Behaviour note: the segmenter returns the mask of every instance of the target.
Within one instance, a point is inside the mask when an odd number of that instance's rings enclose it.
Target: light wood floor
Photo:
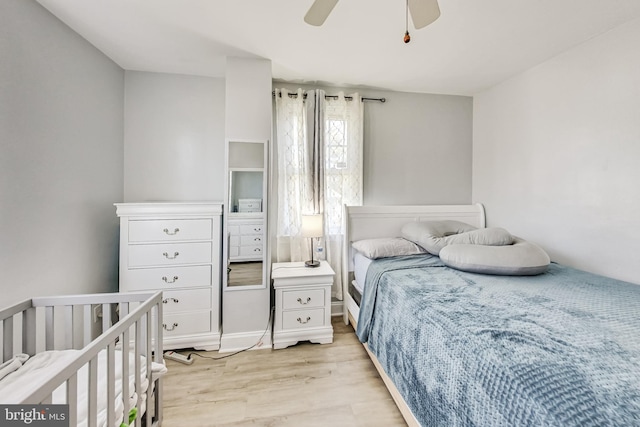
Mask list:
[[[229,263],[228,274],[228,286],[257,285],[262,284],[263,278],[263,262],[243,262],[239,263]]]
[[[164,382],[164,426],[294,426],[298,427],[325,426],[337,427],[342,426],[406,426],[399,412],[376,370],[350,326],[345,326],[341,317],[333,317],[334,343],[326,345],[303,343],[285,349],[248,351],[217,361],[197,357],[191,366],[167,360],[169,370]],[[218,352],[197,352],[203,355],[218,357]]]

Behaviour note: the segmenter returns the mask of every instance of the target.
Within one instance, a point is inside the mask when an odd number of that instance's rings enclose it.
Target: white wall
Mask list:
[[[640,166],[640,44],[640,20],[636,20],[576,47],[518,76],[476,96],[474,102],[473,199],[486,205],[488,225],[505,227],[513,233],[541,244],[555,261],[616,278],[640,283]]]
[[[154,201],[169,201],[222,200],[224,196],[224,151],[225,79],[145,72],[127,71],[125,75],[125,113],[124,202]]]
[[[117,291],[118,222],[112,203],[122,199],[123,176],[123,109],[124,71],[33,0],[1,0],[0,6],[0,271],[2,275],[0,307],[31,296],[112,291]]]
[[[274,82],[273,87],[294,90],[300,87],[307,89],[322,88],[329,94],[342,90],[346,94],[357,92],[362,96],[387,99],[385,103],[365,100],[364,117],[364,186],[364,205],[420,204],[466,204],[471,202],[472,127],[473,103],[471,97],[396,92],[357,88],[335,88]]]

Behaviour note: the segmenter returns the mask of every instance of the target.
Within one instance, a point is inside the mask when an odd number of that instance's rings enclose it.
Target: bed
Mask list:
[[[481,205],[462,206],[382,207],[345,207],[348,246],[345,250],[345,322],[356,322],[356,330],[409,425],[436,426],[601,426],[640,425],[640,318],[637,314],[640,303],[640,286],[598,276],[553,263],[544,274],[532,276],[497,276],[464,272],[445,266],[437,256],[426,254],[365,261],[366,267],[355,255],[350,243],[364,239],[399,236],[401,227],[408,221],[454,219],[484,228],[484,212]],[[363,295],[356,291],[364,286]]]
[[[34,298],[0,310],[0,403],[4,405],[68,405],[69,426],[119,426],[123,425],[158,426],[162,424],[162,376],[166,371],[162,357],[162,292],[152,293],[112,293]]]

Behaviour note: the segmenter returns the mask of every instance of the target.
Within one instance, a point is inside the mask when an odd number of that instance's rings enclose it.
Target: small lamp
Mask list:
[[[316,214],[312,215],[302,215],[301,230],[302,237],[311,238],[311,260],[306,261],[305,264],[306,267],[318,267],[321,263],[317,260],[314,261],[313,256],[313,239],[319,237],[323,237],[323,218],[321,214]]]

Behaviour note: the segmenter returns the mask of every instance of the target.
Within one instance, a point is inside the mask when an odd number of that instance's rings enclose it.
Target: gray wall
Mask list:
[[[224,196],[224,155],[225,79],[144,72],[127,71],[125,75],[125,123],[124,198],[126,202],[165,201],[222,200]]]
[[[270,91],[271,85],[271,60],[228,57],[226,67],[226,100],[225,135],[228,142],[244,142],[269,141],[271,137],[272,112]],[[226,287],[223,294],[223,334],[220,349],[234,350],[252,345],[261,337],[270,319],[270,294],[269,277],[270,265],[263,264],[265,283],[263,288],[254,288],[250,286]],[[269,195],[265,194],[263,198],[265,220],[269,222]],[[266,248],[265,260],[269,260],[269,248]],[[264,338],[264,343],[270,342],[270,338]],[[228,205],[224,212],[228,212]]]
[[[638,165],[640,152],[640,19],[599,36],[474,97],[473,199],[485,203],[488,225],[507,227],[511,232],[541,244],[555,261],[640,284],[640,169]]]
[[[362,96],[387,99],[385,103],[366,101],[364,111],[364,205],[441,204],[471,204],[472,127],[473,101],[471,97],[395,92],[358,88],[341,88],[321,87],[330,95],[340,90],[347,94],[357,92]],[[274,82],[273,87],[294,90],[300,87],[306,89],[319,88],[315,86]]]
[[[0,5],[0,236],[1,306],[29,297],[45,295],[117,291],[117,261],[118,223],[112,203],[123,198],[123,109],[124,75],[123,70],[34,1],[30,0],[1,0]]]

